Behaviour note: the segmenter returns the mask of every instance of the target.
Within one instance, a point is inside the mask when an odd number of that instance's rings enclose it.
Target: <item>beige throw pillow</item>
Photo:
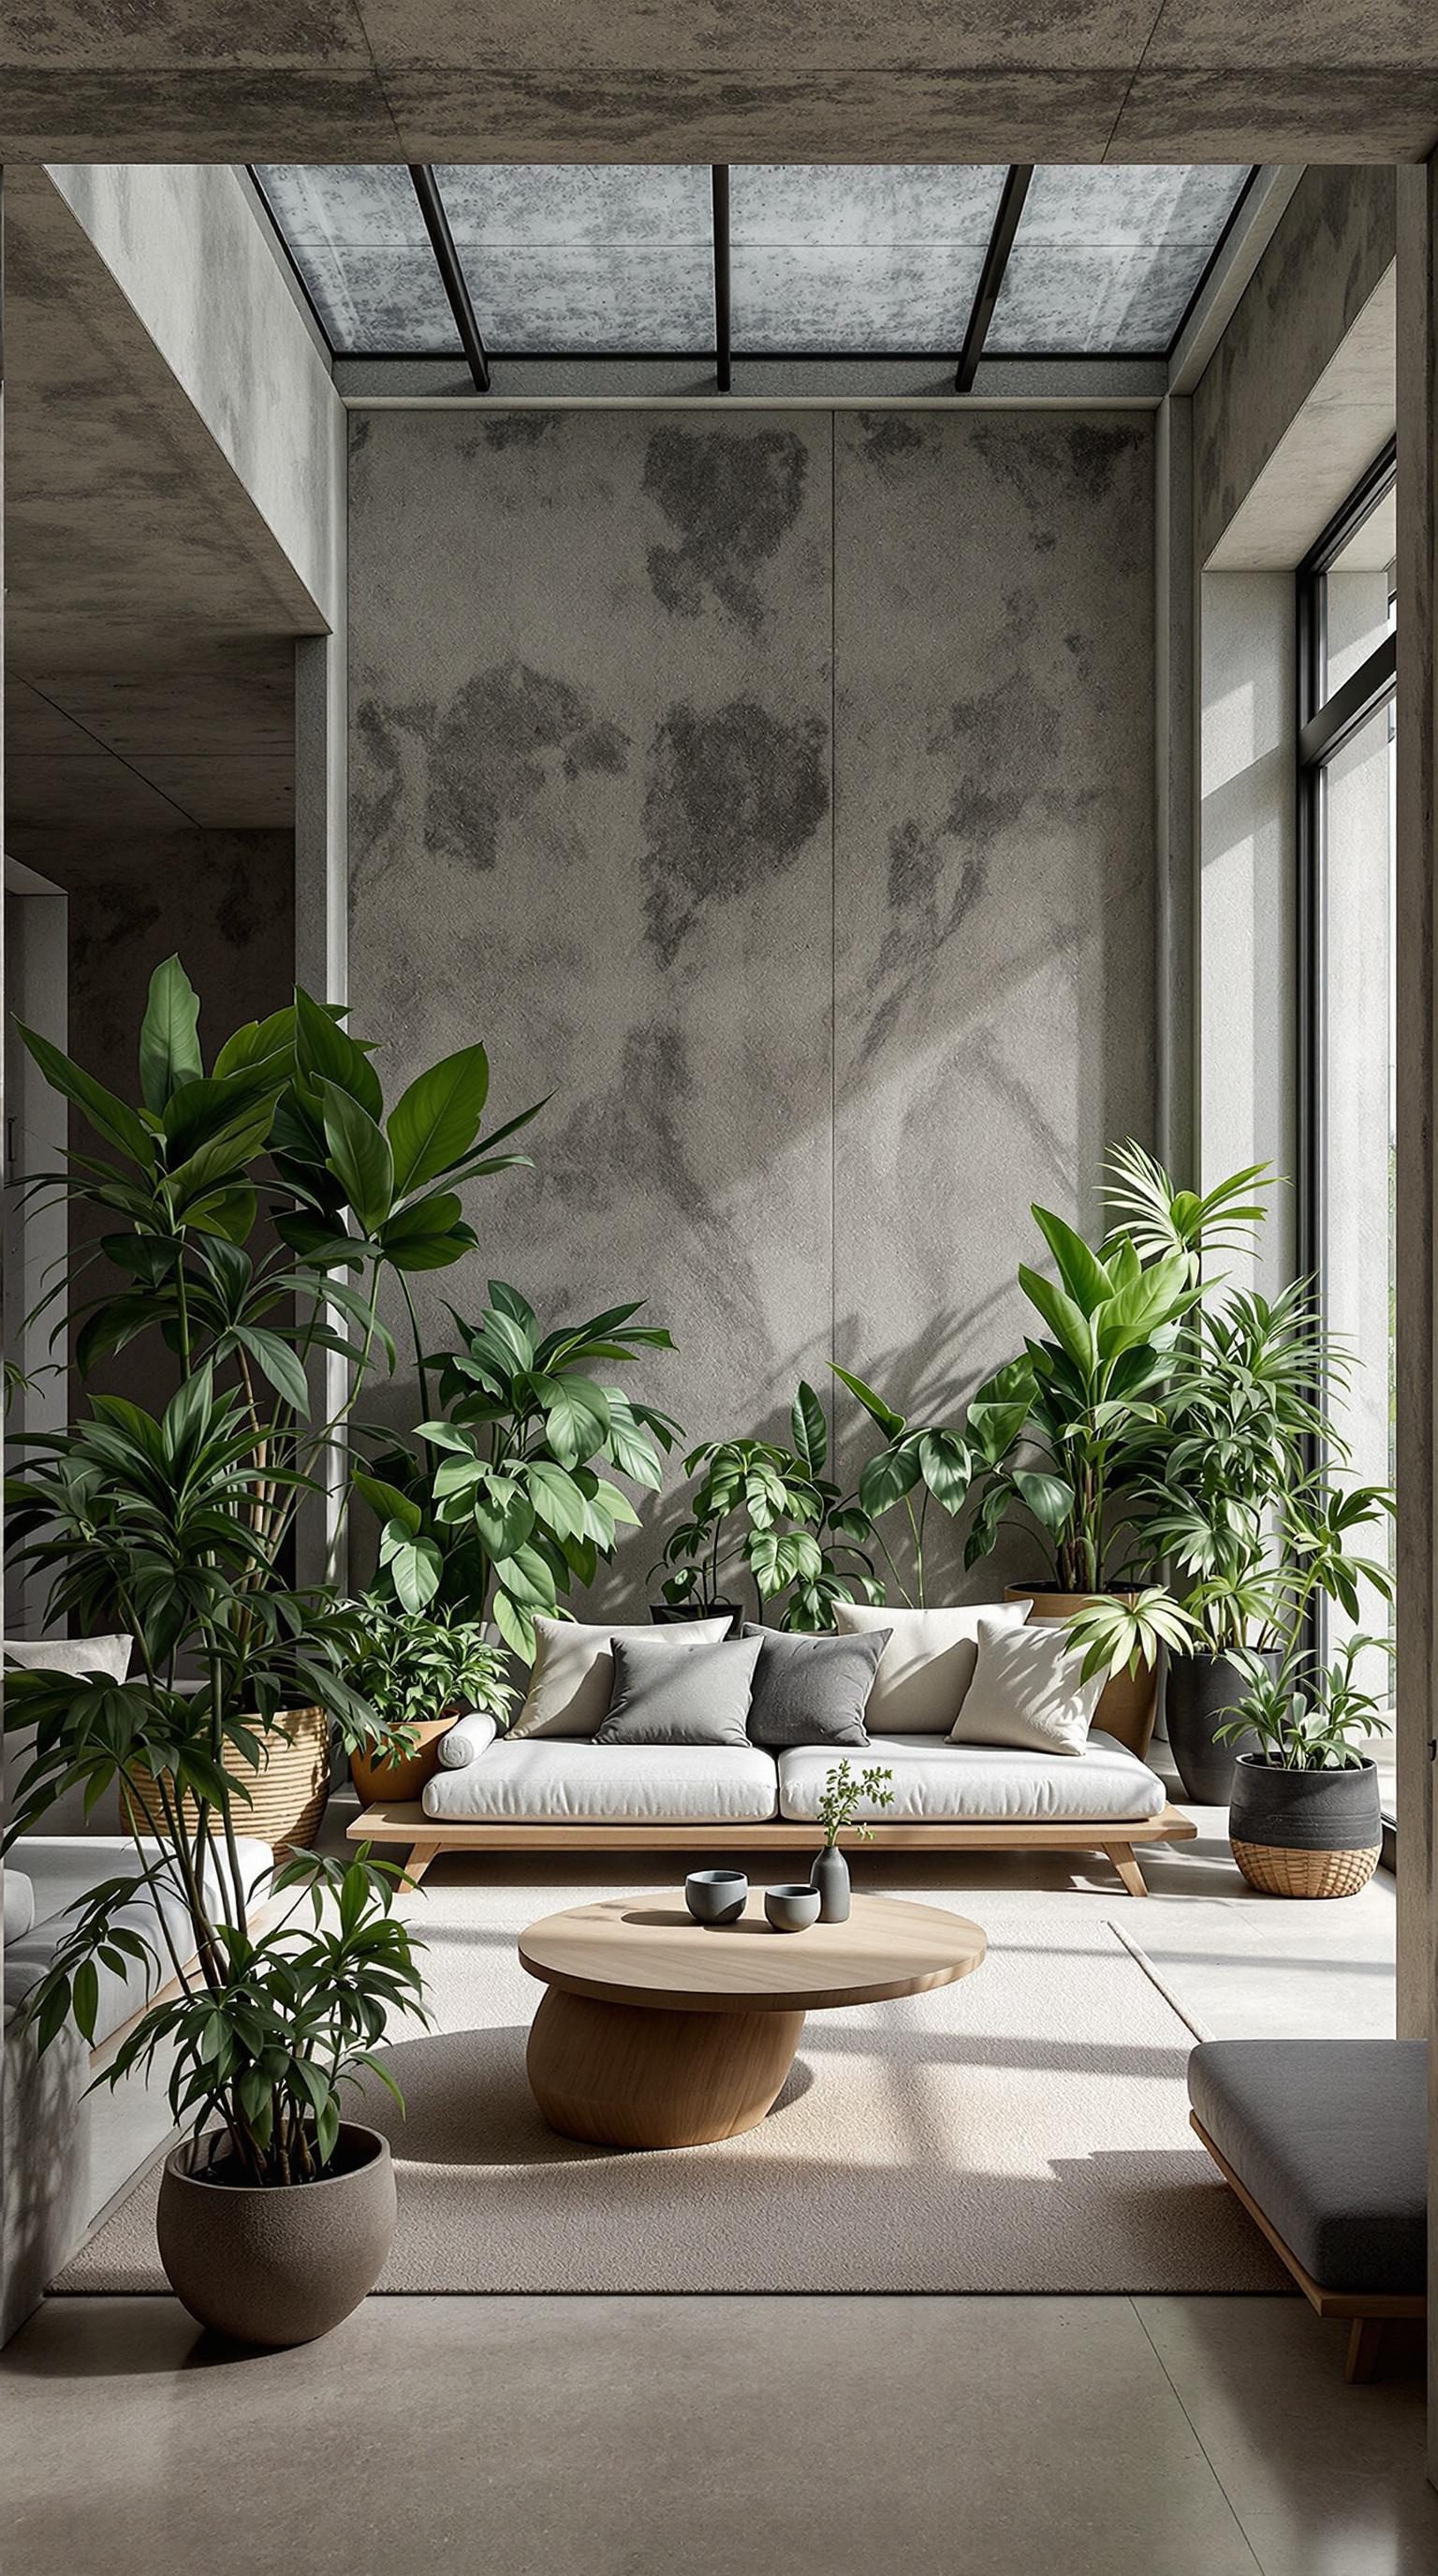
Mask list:
[[[869,1735],[950,1733],[974,1677],[979,1621],[989,1618],[1018,1628],[1028,1616],[1028,1602],[924,1609],[901,1609],[857,1603],[836,1603],[835,1616],[839,1633],[862,1635],[881,1629],[891,1630],[863,1715]]]
[[[728,1614],[667,1625],[587,1625],[538,1617],[534,1621],[536,1648],[529,1689],[521,1713],[509,1731],[511,1738],[589,1738],[595,1734],[608,1711],[615,1675],[610,1639],[672,1640],[677,1643],[718,1642],[729,1635],[730,1619]]]
[[[1064,1623],[1040,1623],[1018,1626],[989,1614],[980,1619],[975,1675],[952,1733],[954,1741],[1061,1755],[1083,1754],[1103,1684],[1103,1674],[1082,1681],[1083,1648],[1072,1646]]]

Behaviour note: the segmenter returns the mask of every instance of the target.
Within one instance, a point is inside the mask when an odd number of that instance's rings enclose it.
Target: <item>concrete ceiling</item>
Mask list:
[[[1235,161],[1418,160],[1438,144],[1438,14],[1430,0],[1298,0],[1264,11],[1238,0],[646,0],[310,0],[17,0],[0,28],[0,159],[437,160]]]
[[[6,172],[6,838],[17,849],[25,832],[106,822],[117,828],[264,828],[288,824],[293,812],[293,638],[323,624],[285,555],[62,198],[39,170]]]

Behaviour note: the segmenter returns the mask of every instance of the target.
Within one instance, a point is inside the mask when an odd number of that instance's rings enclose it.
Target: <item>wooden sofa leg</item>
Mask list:
[[[1373,2317],[1359,2317],[1352,2320],[1345,2364],[1345,2380],[1351,2384],[1368,2383],[1375,2378],[1381,2356],[1386,2321]]]
[[[1127,1892],[1134,1897],[1146,1897],[1149,1891],[1132,1847],[1125,1843],[1109,1843],[1102,1847],[1115,1868]]]
[[[405,1865],[405,1876],[411,1886],[418,1885],[440,1848],[438,1842],[418,1842],[412,1847]]]

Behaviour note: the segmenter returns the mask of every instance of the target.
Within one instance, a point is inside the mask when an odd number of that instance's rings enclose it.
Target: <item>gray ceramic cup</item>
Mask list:
[[[715,1869],[691,1872],[685,1880],[685,1898],[691,1917],[697,1922],[710,1928],[732,1923],[742,1914],[749,1892],[749,1883],[745,1872],[729,1869]]]
[[[818,1919],[821,1900],[820,1891],[807,1883],[788,1883],[767,1888],[764,1897],[765,1912],[771,1928],[781,1932],[797,1932],[811,1927]]]

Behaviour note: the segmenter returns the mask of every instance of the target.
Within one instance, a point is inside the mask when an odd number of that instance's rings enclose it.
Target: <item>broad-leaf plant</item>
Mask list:
[[[84,1124],[63,1168],[28,1185],[65,1196],[88,1223],[52,1296],[82,1382],[143,1340],[174,1387],[155,1413],[116,1393],[94,1393],[86,1417],[61,1433],[27,1437],[8,1489],[9,1527],[18,1555],[50,1576],[50,1616],[82,1635],[122,1629],[134,1638],[133,1677],[122,1682],[36,1670],[7,1675],[5,1726],[29,1731],[12,1797],[7,1845],[76,1785],[90,1807],[119,1776],[144,1825],[131,1866],[89,1896],[27,2006],[43,2044],[69,2015],[93,2039],[101,1974],[148,1950],[176,1991],[141,2018],[111,2076],[174,2044],[171,2098],[178,2120],[222,2126],[230,2169],[252,2183],[290,2183],[323,2171],[335,2148],[341,2087],[365,2062],[390,2012],[419,2000],[411,1937],[391,1909],[397,1872],[361,1851],[346,1867],[302,1855],[248,1887],[238,1847],[254,1777],[291,1710],[318,1706],[376,1748],[384,1735],[378,1714],[347,1677],[355,1647],[350,1613],[326,1586],[303,1588],[292,1574],[295,1516],[307,1498],[317,1507],[364,1379],[394,1355],[380,1309],[387,1282],[455,1262],[474,1244],[462,1194],[521,1157],[495,1150],[533,1111],[482,1137],[489,1068],[481,1045],[465,1048],[419,1075],[387,1111],[370,1049],[310,995],[233,1032],[206,1063],[196,991],[174,957],[154,974],[140,1029],[135,1097],[121,1098],[34,1031],[20,1033],[39,1068]],[[344,1393],[328,1411],[315,1394],[338,1358]],[[144,1892],[155,1901],[149,1941],[126,1910]]]

